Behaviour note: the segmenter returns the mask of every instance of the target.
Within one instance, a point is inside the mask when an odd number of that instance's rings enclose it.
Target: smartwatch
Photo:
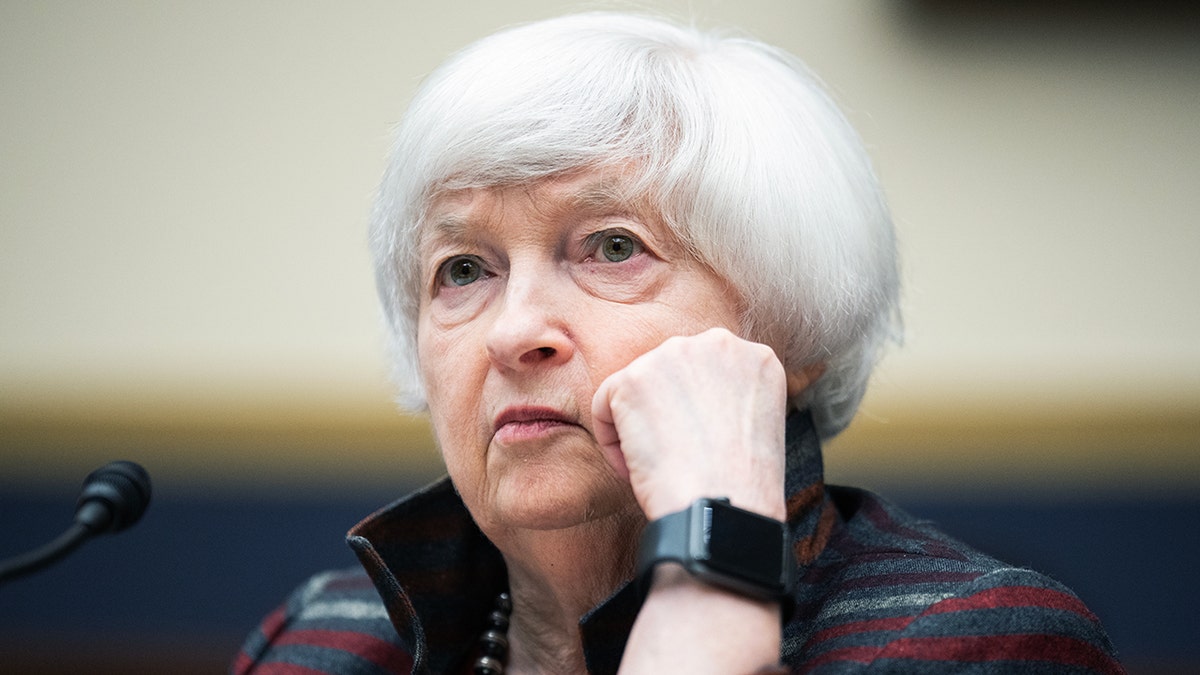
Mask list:
[[[792,587],[792,568],[788,532],[784,522],[732,506],[727,498],[700,498],[688,508],[649,522],[643,533],[638,555],[637,571],[644,584],[657,564],[664,562],[678,563],[699,580],[757,599],[780,600],[789,595]]]

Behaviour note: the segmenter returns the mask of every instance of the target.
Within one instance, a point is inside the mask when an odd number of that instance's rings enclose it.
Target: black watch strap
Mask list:
[[[655,565],[665,562],[672,562],[687,566],[690,544],[690,523],[693,509],[690,508],[675,512],[649,522],[644,530],[638,553],[638,569],[639,575],[650,571]]]
[[[656,565],[665,562],[678,563],[694,576],[706,582],[758,599],[780,599],[790,593],[792,568],[788,532],[785,523],[730,505],[726,498],[701,498],[684,510],[672,513],[648,523],[644,531],[638,557],[638,574],[646,581]]]

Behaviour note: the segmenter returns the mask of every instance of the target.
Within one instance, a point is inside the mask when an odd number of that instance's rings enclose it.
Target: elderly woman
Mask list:
[[[365,569],[317,575],[252,635],[233,667],[239,673],[734,673],[808,671],[928,672],[972,668],[1048,672],[1120,672],[1102,628],[1072,592],[1034,572],[1012,568],[956,542],[867,492],[823,485],[819,444],[850,423],[882,343],[896,332],[897,272],[890,217],[862,145],[829,98],[793,57],[752,40],[719,37],[643,17],[586,13],[507,30],[476,43],[447,62],[423,84],[398,130],[373,217],[372,246],[402,402],[411,409],[426,407],[450,477],[375,514],[351,530],[349,541]]]

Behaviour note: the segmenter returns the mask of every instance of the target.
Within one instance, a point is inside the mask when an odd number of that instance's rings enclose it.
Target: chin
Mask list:
[[[617,479],[605,465],[601,471],[573,472],[525,467],[504,476],[498,484],[488,509],[491,513],[491,521],[503,527],[542,530],[564,529],[610,519],[614,516],[638,510],[630,486]]]

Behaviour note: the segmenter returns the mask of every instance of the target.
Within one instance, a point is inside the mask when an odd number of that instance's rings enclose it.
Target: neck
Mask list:
[[[509,636],[510,648],[506,673],[565,672],[586,672],[579,623],[581,617],[613,593],[633,575],[637,544],[644,521],[639,511],[634,510],[563,530],[539,531],[509,531],[493,539],[505,558],[513,607]]]

